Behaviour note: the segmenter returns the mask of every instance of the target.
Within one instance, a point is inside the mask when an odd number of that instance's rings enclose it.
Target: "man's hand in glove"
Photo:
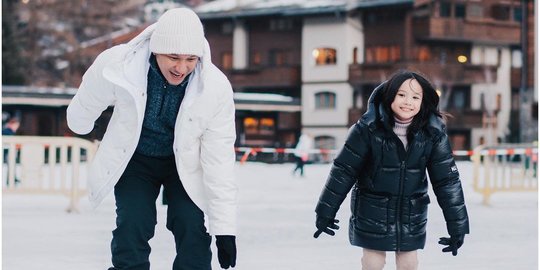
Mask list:
[[[338,230],[339,228],[340,227],[336,224],[339,223],[339,220],[332,218],[317,216],[316,219],[316,224],[317,230],[314,234],[314,238],[318,238],[321,233],[323,232],[332,236],[336,233],[330,229]]]
[[[464,241],[464,236],[466,236],[462,234],[460,235],[454,235],[449,237],[451,238],[445,237],[441,237],[438,243],[442,245],[446,245],[448,247],[443,248],[442,251],[445,252],[449,252],[451,251],[453,256],[456,256],[458,252],[457,252],[459,248],[463,245]]]
[[[236,259],[237,253],[235,241],[235,236],[227,235],[216,235],[216,243],[218,254],[218,258],[221,268],[226,269],[230,267],[235,267],[236,263]]]

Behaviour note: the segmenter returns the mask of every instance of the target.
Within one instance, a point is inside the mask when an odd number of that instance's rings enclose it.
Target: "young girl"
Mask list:
[[[323,232],[333,236],[339,227],[335,218],[337,211],[351,189],[351,214],[349,230],[350,244],[363,247],[362,270],[384,269],[386,251],[395,251],[397,269],[418,269],[417,250],[424,248],[426,237],[427,209],[430,202],[426,170],[438,202],[442,209],[450,237],[441,237],[439,243],[446,246],[442,251],[451,252],[455,256],[463,243],[464,235],[469,233],[469,223],[459,176],[447,135],[438,108],[439,98],[431,83],[418,73],[407,71],[399,71],[388,80],[375,89],[370,97],[367,111],[362,117],[350,130],[344,146],[334,162],[316,208],[316,238]]]

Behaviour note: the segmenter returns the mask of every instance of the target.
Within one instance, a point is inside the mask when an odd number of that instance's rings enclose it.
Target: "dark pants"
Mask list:
[[[177,254],[173,264],[173,270],[210,270],[212,253],[210,249],[211,239],[204,225],[204,214],[191,200],[182,185],[177,172],[174,157],[157,158],[135,153],[114,189],[116,204],[116,228],[113,232],[113,237],[111,245],[113,269],[124,270],[146,270],[150,269],[149,257],[151,249],[148,242],[154,235],[154,230],[157,223],[156,210],[156,202],[161,186],[164,185],[164,194],[168,203],[166,227],[173,233],[176,245]]]
[[[304,166],[305,162],[304,161],[301,157],[295,156],[296,162],[296,166],[293,172],[294,175],[298,169],[299,171],[300,169],[300,175],[303,176],[304,174]]]

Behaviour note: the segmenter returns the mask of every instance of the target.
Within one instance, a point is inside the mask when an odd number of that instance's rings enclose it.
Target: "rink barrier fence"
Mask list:
[[[63,194],[70,198],[67,212],[77,212],[79,199],[86,194],[86,179],[81,183],[81,165],[87,165],[92,159],[97,149],[98,143],[75,137],[12,136],[3,136],[3,168],[7,169],[2,178],[2,189],[5,194],[15,193],[34,194]],[[501,144],[494,146],[479,146],[472,150],[459,150],[453,151],[454,156],[470,158],[473,163],[473,186],[475,191],[483,194],[483,204],[488,205],[491,195],[497,192],[538,191],[537,175],[538,159],[538,148],[536,144]],[[246,147],[236,147],[235,151],[240,155],[239,162],[244,165],[250,156],[255,156],[259,153],[267,153],[287,155],[296,153],[294,148]],[[318,161],[331,162],[337,153],[336,149],[311,149],[309,153],[312,160],[316,156]],[[16,183],[16,176],[20,170],[20,178]]]
[[[501,145],[489,146],[480,145],[472,151],[471,160],[473,163],[473,187],[475,191],[481,193],[483,197],[482,203],[489,206],[491,197],[494,193],[507,192],[538,192],[538,179],[537,175],[538,165],[538,147],[534,144],[499,144]]]
[[[3,146],[2,167],[8,171],[2,175],[2,190],[4,194],[61,194],[69,197],[69,204],[66,211],[71,212],[78,212],[78,205],[80,198],[86,194],[86,183],[81,183],[80,179],[81,165],[86,165],[93,157],[97,148],[97,144],[84,139],[73,137],[22,136],[3,136],[2,141]]]

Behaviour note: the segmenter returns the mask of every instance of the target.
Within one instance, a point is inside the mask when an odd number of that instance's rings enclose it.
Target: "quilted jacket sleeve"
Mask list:
[[[428,163],[428,171],[430,178],[438,203],[442,209],[445,220],[446,220],[448,233],[451,235],[469,234],[469,221],[459,174],[458,170],[453,157],[451,148],[447,134],[441,134],[434,142],[430,159]]]
[[[94,129],[94,123],[104,110],[109,106],[113,105],[115,100],[114,90],[114,86],[103,78],[102,72],[107,60],[110,49],[99,55],[83,76],[81,84],[76,94],[70,103],[67,109],[67,124],[72,131],[78,134],[88,134]]]
[[[363,166],[364,162],[370,153],[368,127],[361,123],[357,123],[350,128],[348,136],[344,145],[335,159],[325,185],[322,191],[315,212],[320,216],[334,218],[340,206],[355,183],[359,172]]]

